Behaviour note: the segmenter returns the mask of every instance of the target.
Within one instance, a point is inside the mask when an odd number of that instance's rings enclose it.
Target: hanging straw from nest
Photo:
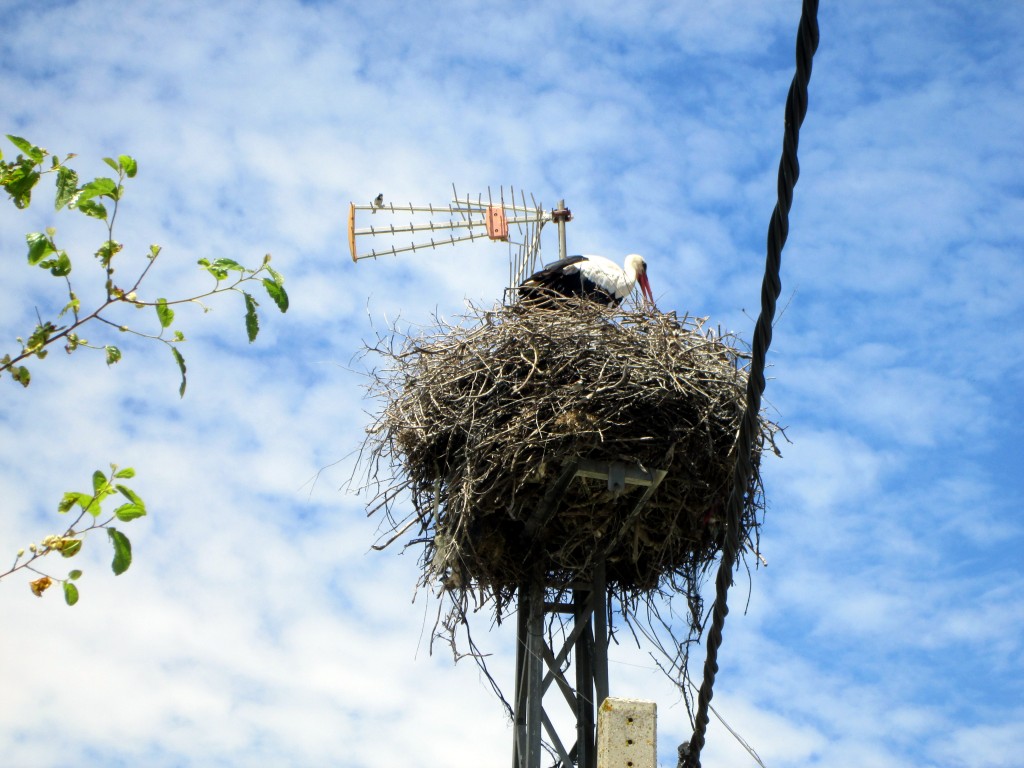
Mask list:
[[[363,449],[369,457],[369,482],[377,490],[368,513],[385,513],[379,549],[401,540],[422,545],[422,585],[445,590],[454,608],[441,624],[449,637],[473,601],[477,609],[492,604],[498,621],[517,588],[540,569],[552,589],[586,577],[597,558],[605,559],[609,589],[623,607],[647,603],[657,594],[685,595],[690,609],[690,634],[700,634],[700,577],[720,549],[746,381],[745,356],[737,339],[706,326],[706,320],[656,312],[624,312],[570,299],[555,311],[517,306],[484,310],[474,307],[455,324],[439,320],[436,328],[417,335],[392,334],[370,350],[384,359],[371,373],[370,392],[384,402]],[[664,478],[643,504],[643,486],[628,486],[620,495],[609,492],[607,481],[569,475],[580,461],[622,463]],[[763,499],[756,469],[746,494],[741,536],[755,547]],[[763,447],[771,442],[777,427],[764,419],[755,454],[755,468]]]

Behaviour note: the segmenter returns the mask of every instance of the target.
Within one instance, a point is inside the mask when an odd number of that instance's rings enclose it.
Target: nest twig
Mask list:
[[[498,622],[520,586],[540,569],[550,589],[566,588],[574,579],[587,578],[596,560],[604,559],[609,588],[625,612],[664,594],[686,596],[690,636],[699,635],[701,623],[700,578],[720,549],[746,387],[745,348],[735,337],[710,328],[705,320],[652,311],[623,312],[573,300],[553,311],[517,306],[485,310],[474,307],[455,324],[439,320],[435,328],[417,335],[392,334],[371,348],[384,362],[371,372],[370,391],[384,403],[367,437],[370,483],[377,490],[369,511],[385,514],[379,548],[408,537],[422,545],[422,584],[446,591],[464,619],[468,611],[491,607]],[[645,487],[627,485],[624,493],[610,493],[607,481],[577,477],[573,470],[579,462],[621,462],[645,472],[664,471],[664,478],[642,505]],[[762,448],[772,443],[776,427],[764,418],[754,454],[755,475],[746,491],[741,538],[755,545],[763,502],[757,469]],[[438,622],[447,638],[457,622]]]

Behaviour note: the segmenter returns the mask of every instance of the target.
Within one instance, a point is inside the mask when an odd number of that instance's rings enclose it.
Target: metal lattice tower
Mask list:
[[[545,739],[556,760],[556,765],[592,768],[596,765],[596,708],[609,694],[607,657],[608,635],[607,610],[607,594],[603,562],[595,565],[591,580],[575,582],[570,588],[551,596],[542,573],[520,589],[518,612],[513,754],[513,768],[539,768]],[[545,694],[552,690],[552,683],[575,717],[575,743],[568,745],[558,733],[545,708]],[[546,615],[567,614],[570,620],[561,626],[566,630],[559,642],[555,642],[549,629],[554,622],[546,620]],[[574,668],[573,679],[566,674],[570,658]]]
[[[546,748],[559,768],[596,768],[596,710],[609,695],[608,652],[609,631],[609,598],[603,557],[598,555],[587,573],[576,574],[569,584],[551,584],[542,563],[538,563],[533,578],[519,588],[513,754],[513,768],[541,768],[542,749]],[[648,470],[618,462],[606,463],[579,459],[566,465],[548,488],[526,526],[528,536],[537,532],[557,511],[564,493],[576,478],[605,479],[613,496],[621,494],[627,485],[647,486],[631,514],[637,515],[666,475],[665,470]],[[556,706],[561,698],[574,715],[574,734],[559,733],[545,706],[547,701]],[[567,674],[571,664],[574,674]]]

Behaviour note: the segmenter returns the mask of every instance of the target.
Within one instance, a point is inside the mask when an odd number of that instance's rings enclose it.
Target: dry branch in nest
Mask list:
[[[370,390],[384,401],[364,448],[370,458],[370,482],[378,489],[369,511],[386,513],[380,548],[403,538],[422,545],[423,585],[446,590],[455,608],[442,624],[450,634],[472,601],[478,608],[493,604],[498,622],[517,589],[540,572],[551,589],[565,588],[575,579],[587,579],[597,558],[604,558],[609,589],[625,609],[658,593],[685,594],[690,611],[690,632],[700,634],[700,578],[720,549],[746,387],[745,354],[737,339],[706,326],[706,320],[650,311],[625,312],[571,299],[556,311],[516,306],[484,310],[471,306],[458,325],[439,320],[436,329],[416,335],[393,334],[373,348],[384,360],[372,373]],[[575,476],[580,463],[618,462],[663,479],[641,504],[647,487],[627,485],[623,493],[611,494],[606,480]],[[746,491],[741,540],[756,542],[762,503],[757,467],[763,446],[772,444],[775,426],[765,419],[754,452],[755,475]]]

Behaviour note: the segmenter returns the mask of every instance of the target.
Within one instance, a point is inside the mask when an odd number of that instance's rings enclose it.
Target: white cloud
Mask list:
[[[507,765],[512,734],[495,699],[470,662],[452,665],[444,647],[425,653],[434,603],[421,593],[414,604],[415,552],[368,553],[379,521],[365,518],[362,500],[340,492],[369,418],[353,353],[391,318],[414,324],[498,298],[507,276],[503,246],[452,248],[352,265],[346,239],[348,205],[382,192],[392,200],[446,203],[453,180],[462,194],[513,184],[550,206],[563,197],[571,209],[570,250],[647,255],[661,308],[689,309],[748,336],[760,289],[798,9],[715,4],[529,6],[496,14],[473,2],[451,7],[289,3],[258,9],[232,2],[196,7],[92,3],[11,6],[0,100],[9,107],[5,128],[58,152],[78,151],[82,176],[106,174],[100,156],[128,152],[141,163],[117,222],[127,261],[141,262],[150,241],[164,245],[151,290],[175,296],[205,285],[193,264],[199,256],[228,256],[253,265],[268,251],[286,277],[293,307],[282,317],[257,290],[264,316],[258,343],[246,344],[240,301],[212,302],[212,312],[181,308],[190,390],[178,400],[176,367],[166,350],[94,329],[92,341],[122,344],[126,358],[111,371],[88,350],[35,362],[28,392],[7,382],[0,410],[0,549],[9,552],[52,531],[57,500],[111,460],[133,465],[151,516],[127,526],[137,561],[115,580],[102,536],[80,554],[82,602],[68,610],[54,593],[36,600],[18,575],[0,582],[0,670],[10,692],[0,705],[5,761],[28,765],[206,764]],[[744,579],[733,590],[714,705],[771,765],[921,765],[1014,765],[1021,642],[1021,536],[1011,484],[1021,458],[1015,418],[1021,411],[1021,160],[1021,14],[1015,8],[914,4],[824,7],[792,218],[767,396],[794,443],[764,466],[769,510],[761,544],[770,565],[754,573],[748,614]],[[59,281],[24,268],[24,234],[54,223],[84,282],[103,227],[67,213],[53,217],[43,193],[26,213],[0,208],[0,251],[8,257],[0,319],[5,351],[63,296]],[[659,700],[662,765],[688,731],[678,695],[641,650],[625,642],[613,650],[613,690]],[[500,685],[512,688],[512,624],[491,630],[483,615],[473,630]],[[741,747],[713,720],[704,763],[753,764]]]

